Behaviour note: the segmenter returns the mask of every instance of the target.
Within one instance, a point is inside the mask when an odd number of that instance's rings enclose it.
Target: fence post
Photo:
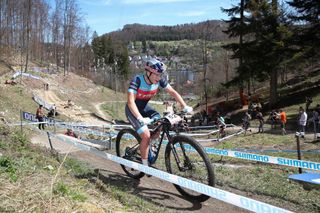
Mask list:
[[[51,133],[47,132],[48,139],[51,150],[52,152],[53,150],[53,148],[51,140],[50,134]]]
[[[53,121],[54,125],[53,123],[54,127],[54,132],[56,135],[56,123],[55,118]]]
[[[301,160],[301,156],[300,143],[300,138],[297,134],[296,136],[297,150],[298,160]],[[302,171],[302,169],[300,166],[299,168],[299,172],[301,175]]]

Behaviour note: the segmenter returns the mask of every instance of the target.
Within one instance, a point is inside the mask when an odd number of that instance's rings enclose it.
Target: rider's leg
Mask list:
[[[148,117],[154,120],[160,119],[161,117],[159,113],[151,107],[148,105],[146,105],[144,109],[142,114],[143,114],[144,117]],[[152,139],[157,139],[159,137],[161,130],[161,128],[160,128],[155,132],[151,135]],[[150,138],[150,131],[149,133],[149,140]]]
[[[140,150],[142,161],[142,162],[144,165],[148,165],[148,159],[149,145],[150,137],[150,133],[149,129],[145,129],[145,131],[140,134],[141,140],[142,138],[140,145]]]

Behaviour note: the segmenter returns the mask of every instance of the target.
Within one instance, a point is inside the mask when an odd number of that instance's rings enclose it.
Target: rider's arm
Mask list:
[[[174,89],[170,86],[165,89],[167,93],[168,92],[172,97],[174,97],[177,102],[179,103],[182,108],[183,108],[187,105],[186,104],[180,94]]]
[[[127,103],[129,108],[131,112],[137,119],[142,117],[142,116],[139,111],[136,105],[135,101],[135,97],[136,95],[134,93],[130,92],[128,92],[127,99]]]

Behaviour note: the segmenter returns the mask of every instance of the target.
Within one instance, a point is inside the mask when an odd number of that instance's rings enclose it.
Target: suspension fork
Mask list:
[[[177,151],[173,143],[172,142],[172,138],[167,132],[168,141],[169,139],[169,144],[171,147],[172,152],[175,159],[177,163],[178,167],[180,171],[186,171],[186,168],[183,164],[181,167],[181,162],[178,156]],[[179,142],[179,144],[181,148],[181,150],[184,156],[184,159],[187,160],[188,164],[189,167],[189,159],[186,154],[185,148],[181,142]]]

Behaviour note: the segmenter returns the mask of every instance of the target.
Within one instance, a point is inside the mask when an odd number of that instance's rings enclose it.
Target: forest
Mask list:
[[[198,44],[181,56],[181,61],[201,76],[196,80],[204,87],[201,96],[207,98],[213,94],[209,94],[210,82],[214,76],[216,64],[220,61],[220,72],[225,73],[226,77],[224,81],[220,82],[225,89],[232,87],[239,88],[245,88],[250,92],[255,82],[269,82],[270,105],[276,104],[278,100],[278,94],[277,90],[279,81],[284,82],[288,74],[297,72],[316,63],[319,57],[320,28],[319,24],[320,2],[316,0],[289,0],[284,2],[276,0],[241,0],[231,7],[222,9],[230,17],[225,21],[210,20],[196,24],[187,24],[170,27],[166,26],[150,26],[139,24],[125,25],[121,31],[108,33],[100,36],[86,25],[76,0],[55,0],[51,6],[47,0],[0,0],[0,40],[1,60],[5,61],[6,57],[21,55],[21,68],[24,72],[28,72],[28,61],[33,60],[47,66],[55,66],[57,70],[62,69],[65,75],[70,71],[82,74],[100,83],[118,90],[108,82],[120,81],[117,87],[129,79],[130,73],[137,72],[137,67],[133,66],[129,57],[141,54],[153,54],[158,57],[165,57],[169,59],[177,55],[181,48],[164,45],[165,51],[155,52],[154,47],[154,41],[181,41],[186,40]],[[143,47],[140,52],[136,50],[130,51],[128,44],[138,41],[142,42]],[[219,51],[211,47],[213,43],[219,47]],[[169,67],[174,72],[180,72],[173,67]]]

